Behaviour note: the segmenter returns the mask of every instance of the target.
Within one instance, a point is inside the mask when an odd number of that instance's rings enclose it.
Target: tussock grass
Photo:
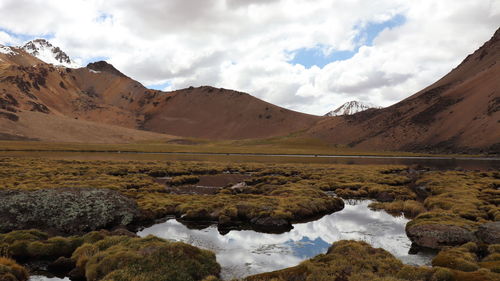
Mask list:
[[[273,272],[260,274],[245,278],[244,281],[293,281],[332,280],[359,281],[363,280],[412,281],[451,281],[482,280],[491,281],[498,280],[500,275],[493,270],[478,267],[473,252],[478,250],[477,245],[470,243],[459,248],[454,248],[437,256],[433,263],[434,267],[404,265],[397,259],[385,250],[373,248],[365,242],[357,241],[339,241],[332,244],[332,245],[326,254],[322,254],[303,262],[297,266]],[[464,271],[465,267],[469,270]]]
[[[496,201],[498,199],[496,187],[500,185],[500,179],[496,171],[487,172],[461,171],[432,171],[423,174],[415,185],[424,186],[429,195],[423,202],[423,205],[427,211],[422,213],[407,225],[407,227],[422,224],[439,224],[454,225],[462,227],[471,231],[476,231],[479,224],[494,221],[500,220],[500,208]]]
[[[29,277],[28,271],[25,268],[18,264],[13,260],[9,258],[4,257],[0,257],[0,280],[3,281],[27,281]]]
[[[141,238],[134,238],[123,236],[112,236],[92,244],[88,243],[84,244],[73,253],[72,258],[76,263],[77,267],[83,272],[88,281],[105,280],[128,280],[132,281],[155,280],[187,281],[202,280],[211,276],[214,281],[221,271],[213,253],[206,250],[202,250],[186,244],[177,242],[171,242],[152,236]]]
[[[243,153],[266,154],[306,154],[329,155],[369,155],[398,156],[426,156],[430,154],[421,154],[406,152],[378,151],[368,151],[353,149],[346,146],[332,145],[318,139],[306,138],[298,136],[288,136],[263,139],[232,140],[220,141],[197,139],[186,139],[188,144],[183,144],[168,142],[143,142],[123,144],[99,144],[77,143],[60,143],[24,141],[0,141],[0,150],[7,150],[14,151],[18,150],[37,151],[97,151],[104,152],[109,151],[152,152],[182,152],[205,153]]]
[[[405,201],[401,200],[390,202],[375,202],[370,204],[369,207],[375,210],[384,210],[391,214],[395,215],[399,215],[404,214],[406,217],[413,218],[422,213],[426,211],[426,209],[421,202],[413,200],[409,200]]]
[[[217,221],[222,224],[232,224],[244,221],[249,222],[264,218],[270,218],[275,221],[280,220],[288,223],[321,214],[339,210],[344,206],[340,199],[327,195],[324,191],[333,191],[343,198],[360,198],[367,197],[376,198],[382,194],[400,200],[414,199],[416,195],[405,184],[410,180],[403,167],[392,166],[306,165],[243,163],[171,162],[149,161],[144,162],[132,161],[127,162],[56,160],[21,158],[0,158],[3,168],[0,172],[0,180],[4,183],[0,188],[30,190],[68,187],[113,189],[133,198],[138,204],[145,219],[154,219],[169,215],[183,216],[185,220],[208,220]],[[245,188],[239,190],[223,187],[215,194],[208,195],[186,194],[176,194],[166,186],[155,181],[154,177],[171,177],[166,184],[180,189],[186,185],[195,185],[201,175],[213,175],[223,173],[235,173],[248,175]]]

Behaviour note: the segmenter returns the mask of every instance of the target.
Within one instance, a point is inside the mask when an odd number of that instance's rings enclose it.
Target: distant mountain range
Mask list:
[[[374,106],[355,101],[346,104],[324,116],[309,115],[285,109],[263,101],[245,93],[206,86],[167,92],[148,89],[138,82],[128,77],[107,62],[101,61],[80,67],[62,50],[43,39],[33,40],[20,47],[0,46],[0,139],[70,142],[120,143],[144,140],[166,140],[175,137],[190,137],[206,139],[252,139],[285,136],[316,138],[332,144],[367,150],[397,150],[435,152],[500,153],[500,29],[491,39],[440,80],[406,99],[387,108],[373,109]]]
[[[336,109],[331,111],[324,115],[330,117],[339,116],[350,115],[370,109],[380,109],[381,107],[373,105],[368,103],[364,103],[359,101],[351,101],[345,103]]]

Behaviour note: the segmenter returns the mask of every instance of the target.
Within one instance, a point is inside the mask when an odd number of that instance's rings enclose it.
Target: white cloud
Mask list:
[[[289,108],[321,115],[348,100],[359,99],[381,105],[388,105],[404,98],[433,82],[446,73],[491,36],[500,23],[500,2],[495,0],[452,0],[432,1],[376,0],[372,1],[352,0],[254,0],[250,1],[232,0],[172,0],[168,1],[94,0],[0,0],[0,11],[4,11],[0,25],[0,44],[18,44],[20,39],[5,32],[36,36],[50,35],[52,42],[80,61],[85,61],[95,57],[106,57],[121,71],[145,84],[161,84],[169,80],[172,89],[206,84],[248,92],[267,101]],[[356,50],[355,37],[369,22],[384,22],[396,15],[402,15],[407,19],[403,25],[381,32],[371,46],[364,46],[352,59],[330,63],[321,69],[317,67],[308,68],[288,63],[290,51],[324,45],[328,53],[337,50]]]

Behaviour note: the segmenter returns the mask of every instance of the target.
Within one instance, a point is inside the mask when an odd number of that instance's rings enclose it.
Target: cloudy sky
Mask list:
[[[61,48],[82,65],[94,60],[105,59],[126,74],[151,88],[171,90],[190,86],[209,85],[240,90],[287,108],[320,115],[350,100],[359,100],[385,106],[395,103],[437,80],[490,38],[500,24],[500,0],[293,0],[70,0],[0,0],[0,45],[19,45],[33,38],[45,38]]]

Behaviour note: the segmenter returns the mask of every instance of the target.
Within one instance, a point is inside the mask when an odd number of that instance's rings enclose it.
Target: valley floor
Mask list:
[[[500,276],[500,217],[499,198],[500,174],[498,168],[471,170],[428,169],[422,166],[291,163],[216,161],[180,161],[149,159],[137,160],[90,160],[70,158],[64,156],[40,157],[33,151],[14,157],[6,152],[0,158],[0,254],[0,280],[27,280],[30,271],[42,268],[78,280],[219,280],[221,268],[212,252],[179,242],[174,242],[152,236],[138,237],[134,232],[172,217],[189,227],[204,227],[215,224],[222,234],[235,229],[250,229],[275,234],[289,231],[294,223],[317,219],[323,215],[342,211],[345,199],[373,199],[370,208],[389,212],[395,216],[405,216],[410,219],[406,227],[406,234],[413,243],[412,253],[433,249],[439,253],[432,261],[432,267],[405,265],[388,252],[358,241],[339,241],[334,243],[327,252],[288,269],[246,277],[247,280],[498,280]],[[3,142],[0,148],[12,150],[55,150],[56,146],[36,142],[30,147],[27,142]],[[78,150],[79,146],[67,145],[63,150]]]

